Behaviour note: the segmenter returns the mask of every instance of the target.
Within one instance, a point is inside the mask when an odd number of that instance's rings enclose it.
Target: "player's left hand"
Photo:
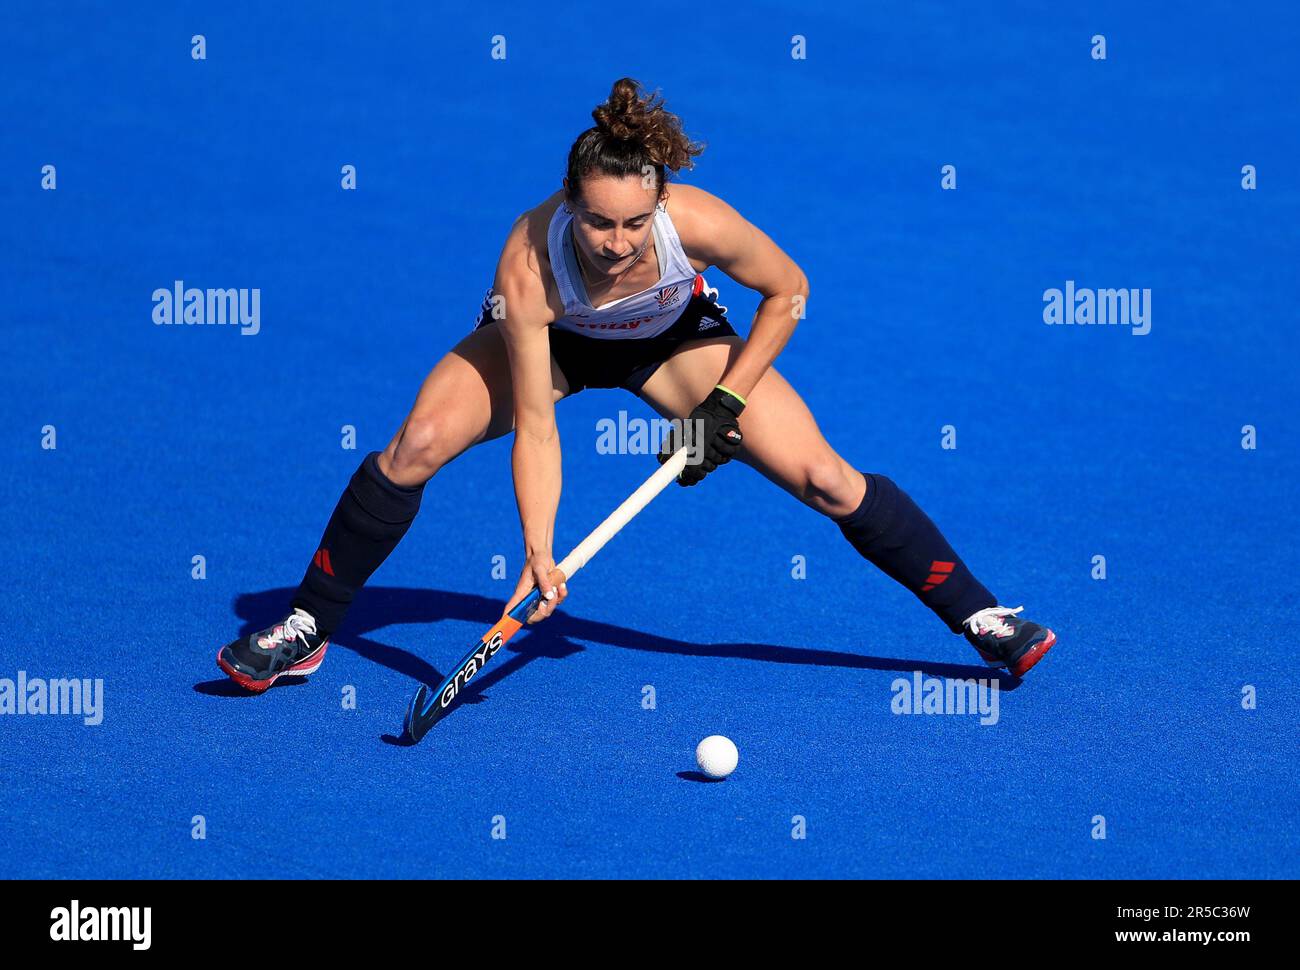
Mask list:
[[[743,436],[739,428],[738,419],[745,406],[745,401],[718,385],[702,403],[693,410],[682,428],[675,426],[666,439],[658,458],[661,465],[684,444],[688,449],[688,463],[678,477],[677,482],[683,486],[693,486],[718,467],[730,461],[743,442]]]

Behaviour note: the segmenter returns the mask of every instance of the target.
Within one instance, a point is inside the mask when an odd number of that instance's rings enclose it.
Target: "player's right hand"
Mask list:
[[[549,577],[555,569],[555,563],[552,556],[548,553],[534,555],[527,560],[514,593],[507,606],[506,612],[510,611],[535,588],[542,590],[542,595],[537,608],[527,621],[530,624],[536,623],[550,616],[567,596],[567,587],[565,583],[554,584]]]

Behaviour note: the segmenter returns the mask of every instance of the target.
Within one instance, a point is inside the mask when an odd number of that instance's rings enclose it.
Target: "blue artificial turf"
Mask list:
[[[703,4],[648,20],[639,8],[603,5],[562,19],[528,4],[276,5],[241,3],[15,7],[0,40],[0,317],[2,677],[103,679],[104,719],[0,715],[0,876],[1296,877],[1297,869],[1296,348],[1300,18],[1290,3],[1193,5],[915,4]],[[437,681],[498,616],[522,565],[506,438],[472,450],[434,477],[413,530],[361,595],[317,675],[245,698],[212,662],[220,644],[280,617],[342,487],[365,452],[385,446],[433,363],[469,328],[512,218],[557,189],[568,146],[621,75],[658,87],[708,149],[685,179],[725,198],[802,264],[812,283],[810,310],[778,362],[843,456],[907,488],[1001,601],[1057,629],[1060,645],[1020,684],[1002,680],[998,719],[892,714],[896,679],[988,677],[972,650],[848,547],[834,526],[738,463],[659,498],[577,577],[561,615],[513,639],[456,711],[415,748],[396,741],[407,699],[421,680]],[[655,468],[652,457],[597,453],[598,420],[651,413],[630,394],[599,389],[559,404],[565,480],[554,551],[560,557]],[[261,330],[154,325],[151,294],[176,282],[261,290]],[[1044,325],[1043,291],[1066,284],[1152,290],[1152,330]],[[693,776],[695,743],[717,732],[738,743],[740,768],[720,785]],[[711,271],[742,333],[758,298]],[[1107,35],[1107,60],[1090,58],[1090,37]],[[344,164],[357,166],[357,190],[339,188]],[[957,190],[939,189],[945,164],[957,166]],[[1244,164],[1258,167],[1258,189],[1241,189]],[[207,60],[190,58],[192,35],[206,36]],[[57,190],[39,186],[45,164],[57,166]],[[807,37],[807,59],[790,58],[794,34]]]

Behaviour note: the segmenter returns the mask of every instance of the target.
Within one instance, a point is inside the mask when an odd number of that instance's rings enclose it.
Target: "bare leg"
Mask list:
[[[770,368],[747,398],[748,402],[739,420],[744,441],[736,457],[809,506],[832,519],[849,515],[862,503],[866,488],[864,477],[828,444],[803,400],[775,368]],[[742,337],[731,336],[686,343],[652,375],[643,387],[640,396],[666,418],[683,418],[706,397],[725,372],[731,356],[739,353],[744,344]]]
[[[804,402],[777,371],[771,367],[752,391],[738,422],[745,439],[736,456],[795,497],[835,521],[847,540],[864,558],[911,591],[954,632],[961,632],[964,623],[981,611],[996,607],[996,598],[979,583],[935,525],[904,491],[882,474],[863,475],[829,447]],[[668,418],[684,417],[706,397],[745,342],[738,335],[687,343],[659,368],[642,389],[642,397]],[[1006,665],[1021,664],[1026,650],[1046,650],[1050,631],[1003,616],[989,621],[1019,651]],[[1008,660],[1000,650],[994,659]]]
[[[379,469],[397,485],[414,486],[427,482],[437,470],[477,443],[501,437],[513,429],[513,400],[507,352],[498,324],[494,321],[464,337],[430,372],[405,420],[379,458]],[[556,402],[570,393],[566,380],[552,359],[552,375]]]
[[[423,384],[412,409],[384,451],[366,456],[341,496],[292,604],[314,617],[320,631],[336,631],[356,593],[404,537],[419,509],[424,486],[437,470],[477,443],[504,435],[513,428],[513,400],[507,352],[497,322],[492,322],[466,336],[435,366]],[[552,360],[555,400],[568,394],[568,385]]]

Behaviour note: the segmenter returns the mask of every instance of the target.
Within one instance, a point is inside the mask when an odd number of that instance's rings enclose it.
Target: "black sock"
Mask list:
[[[340,499],[328,523],[318,549],[292,602],[292,607],[304,609],[316,618],[318,634],[327,635],[337,630],[356,593],[384,561],[405,534],[418,511],[424,486],[406,487],[395,484],[384,475],[377,465],[378,452],[372,452],[363,460]]]
[[[912,592],[955,633],[961,633],[963,621],[979,610],[996,605],[996,598],[978,582],[925,513],[886,476],[863,473],[867,483],[867,491],[859,508],[848,516],[836,520],[846,538],[862,556]]]

